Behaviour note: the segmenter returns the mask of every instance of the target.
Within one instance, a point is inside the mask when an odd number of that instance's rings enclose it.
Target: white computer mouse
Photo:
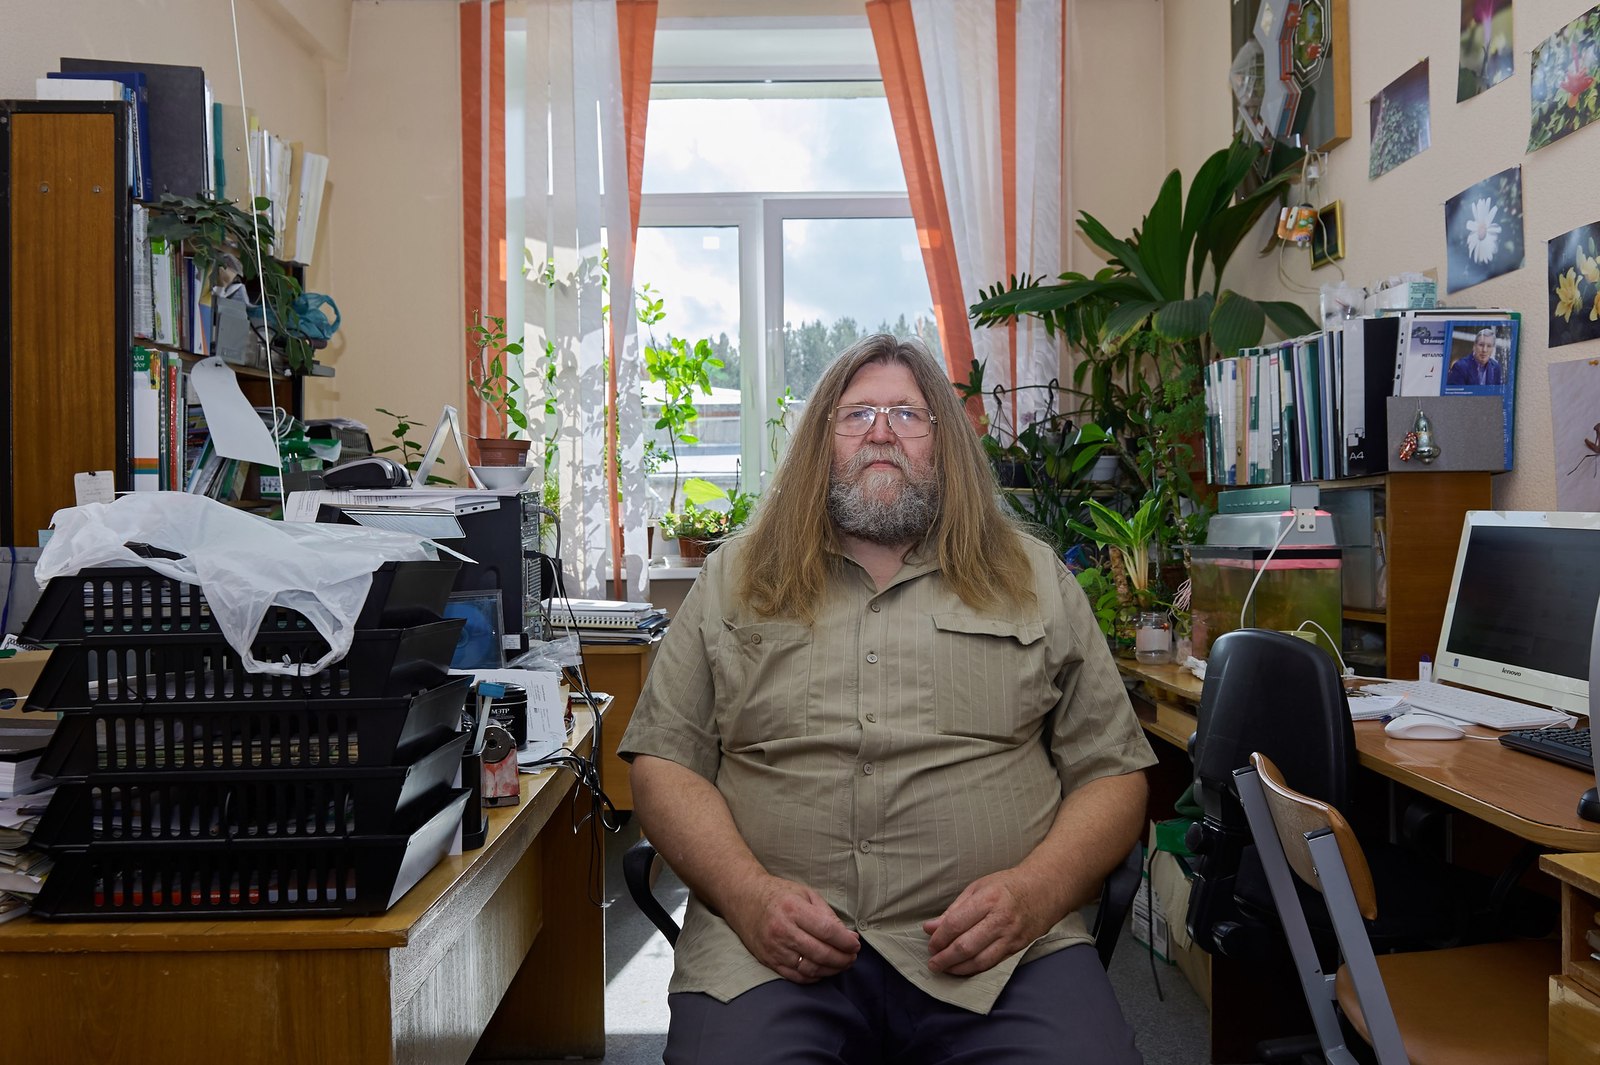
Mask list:
[[[1426,740],[1458,740],[1464,738],[1465,732],[1461,725],[1453,721],[1433,714],[1421,712],[1409,712],[1388,722],[1385,726],[1385,731],[1389,736],[1401,739]]]

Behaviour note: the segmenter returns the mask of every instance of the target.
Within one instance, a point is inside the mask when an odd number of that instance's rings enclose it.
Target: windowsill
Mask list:
[[[684,580],[691,581],[699,575],[702,567],[696,566],[683,566],[680,559],[670,557],[666,559],[666,565],[653,565],[649,567],[648,572],[651,580]]]

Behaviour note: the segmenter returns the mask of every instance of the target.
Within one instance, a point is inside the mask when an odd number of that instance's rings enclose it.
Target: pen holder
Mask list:
[[[487,826],[481,795],[482,759],[480,754],[467,754],[462,758],[461,783],[469,792],[462,816],[462,847],[464,851],[480,848],[486,840]]]

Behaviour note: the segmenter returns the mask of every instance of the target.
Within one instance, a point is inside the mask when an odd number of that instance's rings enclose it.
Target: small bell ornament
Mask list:
[[[1400,450],[1401,461],[1409,461],[1413,456],[1425,464],[1430,464],[1440,455],[1441,450],[1435,441],[1431,421],[1419,405],[1412,429],[1404,436]]]

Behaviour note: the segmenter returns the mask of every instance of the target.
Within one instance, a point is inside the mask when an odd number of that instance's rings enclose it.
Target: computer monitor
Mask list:
[[[1600,513],[1469,511],[1466,516],[1434,664],[1434,678],[1575,714],[1589,715],[1590,663],[1597,602],[1600,598]]]

